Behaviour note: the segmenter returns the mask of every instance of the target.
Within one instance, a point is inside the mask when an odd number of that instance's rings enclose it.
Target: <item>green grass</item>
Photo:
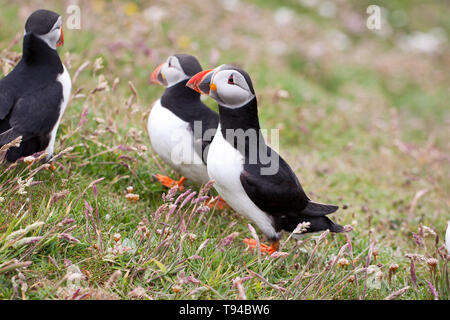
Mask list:
[[[316,8],[307,8],[296,1],[243,1],[238,11],[228,12],[218,3],[193,0],[175,12],[163,3],[155,3],[167,13],[163,21],[155,23],[144,18],[145,1],[136,2],[141,10],[128,17],[123,2],[104,2],[101,9],[81,0],[83,29],[65,31],[66,44],[59,52],[72,76],[83,63],[90,62],[73,84],[73,91],[86,96],[72,97],[58,133],[56,152],[63,152],[54,162],[54,171],[39,163],[18,165],[0,164],[0,298],[5,299],[129,299],[237,299],[240,279],[247,299],[382,299],[399,289],[409,286],[399,299],[433,299],[427,280],[436,287],[440,299],[449,299],[447,263],[442,246],[449,210],[448,88],[450,83],[447,45],[442,52],[430,55],[403,52],[396,44],[400,36],[415,30],[427,31],[438,26],[449,36],[448,6],[435,2],[420,5],[422,16],[416,6],[400,1],[381,2],[390,10],[404,10],[410,19],[385,39],[366,30],[350,34],[341,19],[321,17]],[[354,227],[348,235],[309,235],[298,241],[286,234],[282,242],[282,257],[260,257],[246,248],[242,239],[252,237],[247,221],[232,210],[195,211],[203,205],[190,202],[170,215],[167,210],[157,211],[166,204],[174,206],[175,200],[164,201],[162,195],[168,191],[152,180],[152,174],[160,172],[176,176],[151,150],[145,126],[151,105],[164,89],[147,83],[154,66],[176,51],[195,54],[205,67],[231,62],[240,63],[251,75],[258,96],[260,120],[263,128],[280,128],[280,152],[296,172],[308,194],[315,200],[338,204],[341,208],[333,217],[338,223]],[[25,16],[39,6],[35,1],[7,2],[0,0],[0,68],[16,52],[21,52],[20,42],[6,50],[15,35],[21,33]],[[289,7],[301,19],[284,26],[276,26],[272,13],[281,6]],[[328,33],[337,30],[349,35],[350,47],[341,51],[331,45]],[[366,3],[350,0],[338,13],[358,12],[364,20]],[[267,49],[275,39],[287,43],[288,51],[277,54]],[[417,285],[412,282],[408,254],[419,253],[415,258]],[[101,75],[108,81],[109,89],[91,94]],[[18,192],[19,178],[27,182],[31,175],[34,180],[23,195]],[[421,226],[431,227],[441,239],[435,246],[435,236],[420,231]],[[126,196],[129,185],[140,199],[136,202],[127,201]],[[436,270],[432,273],[428,263],[430,258],[438,258]],[[313,46],[324,48],[320,56],[310,56]],[[94,71],[94,60],[103,58],[103,68]],[[138,95],[132,99],[128,80],[136,87]],[[196,192],[194,200],[202,189],[188,182],[187,187]],[[19,245],[24,237],[33,237],[37,242]],[[212,49],[221,53],[217,60],[211,61]],[[395,275],[389,270],[392,263],[400,265]],[[36,229],[14,233],[38,222]],[[85,123],[79,124],[84,109],[88,111]],[[419,190],[428,190],[423,196],[413,200]],[[65,9],[56,4],[50,8],[63,13]],[[117,77],[121,81],[113,91],[112,84]],[[413,233],[419,234],[420,246],[414,240]],[[287,91],[288,97],[280,97],[279,90]],[[172,233],[160,233],[165,225]],[[208,105],[216,109],[215,102],[207,100]]]

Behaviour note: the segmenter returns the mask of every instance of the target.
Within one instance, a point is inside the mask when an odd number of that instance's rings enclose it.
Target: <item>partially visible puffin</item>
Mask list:
[[[206,159],[206,154],[218,125],[218,114],[206,106],[200,99],[200,94],[186,87],[186,83],[194,75],[203,70],[196,57],[185,54],[177,54],[170,57],[153,71],[151,78],[151,82],[166,86],[164,93],[154,104],[149,115],[147,129],[153,149],[172,168],[184,176],[177,181],[159,174],[155,175],[156,179],[168,188],[177,185],[182,189],[186,178],[191,180],[198,184],[204,184],[210,180],[207,172]]]
[[[187,85],[197,91],[210,96],[219,103],[219,126],[210,147],[208,154],[208,174],[215,182],[214,187],[222,198],[236,211],[255,223],[272,243],[270,247],[266,246],[261,247],[264,252],[272,253],[277,250],[282,229],[291,232],[302,222],[310,222],[307,232],[316,232],[328,229],[332,232],[344,232],[343,227],[330,220],[326,215],[337,212],[338,206],[315,203],[306,195],[298,179],[290,167],[276,152],[266,145],[260,129],[257,106],[257,101],[251,80],[247,72],[233,65],[223,65],[215,69],[202,72],[191,78]],[[266,160],[278,161],[278,170],[269,170],[275,163]],[[254,247],[257,243],[246,239],[246,243]]]
[[[56,48],[64,43],[62,24],[62,17],[54,12],[46,10],[37,10],[28,17],[25,26],[23,45],[23,56],[15,68],[5,77],[0,82],[0,147],[22,135],[22,142],[20,146],[9,149],[6,155],[8,161],[13,162],[20,158],[42,151],[47,151],[47,161],[53,157],[55,140],[60,121],[63,115],[68,102],[71,90],[71,77],[60,59]]]

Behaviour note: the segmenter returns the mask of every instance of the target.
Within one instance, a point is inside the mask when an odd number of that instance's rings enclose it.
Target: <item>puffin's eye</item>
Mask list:
[[[228,79],[228,84],[236,84],[234,82],[234,78],[232,73]]]

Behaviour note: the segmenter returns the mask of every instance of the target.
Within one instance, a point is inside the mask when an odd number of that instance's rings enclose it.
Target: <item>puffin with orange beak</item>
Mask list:
[[[255,223],[268,239],[272,242],[270,246],[261,245],[261,251],[270,254],[277,250],[283,229],[292,233],[301,222],[308,223],[307,232],[316,232],[328,229],[336,233],[344,231],[343,227],[333,222],[326,216],[336,211],[339,207],[314,202],[306,195],[298,179],[288,164],[273,150],[266,144],[261,132],[258,116],[257,101],[252,82],[247,72],[233,65],[223,65],[215,69],[202,72],[191,78],[187,86],[216,100],[219,105],[219,126],[210,147],[207,160],[209,177],[215,181],[214,186],[221,197],[237,212]],[[251,238],[243,241],[254,248],[257,242]]]
[[[181,191],[186,178],[198,184],[203,184],[209,181],[206,163],[206,155],[211,141],[216,131],[218,123],[218,114],[206,106],[200,99],[200,94],[186,87],[186,83],[194,75],[203,70],[196,57],[186,54],[177,54],[169,57],[166,61],[156,68],[150,77],[152,82],[166,87],[162,97],[155,102],[149,115],[147,128],[152,146],[158,155],[172,168],[184,176],[178,181],[160,174],[154,175],[157,180],[167,187],[178,185]]]
[[[44,150],[47,154],[46,161],[53,157],[54,147],[57,131],[69,99],[71,90],[71,77],[60,59],[56,48],[63,45],[64,41],[62,26],[62,17],[54,12],[46,10],[37,10],[28,17],[25,26],[23,45],[23,55],[16,67],[5,77],[0,82],[0,147],[22,136],[21,146],[10,148],[6,154],[6,159],[12,162],[22,157],[28,156]]]

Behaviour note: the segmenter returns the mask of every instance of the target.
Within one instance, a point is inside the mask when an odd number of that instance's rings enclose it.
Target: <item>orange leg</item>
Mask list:
[[[227,207],[229,207],[225,200],[219,196],[215,197],[209,197],[211,198],[207,200],[207,206],[212,209],[215,208],[219,209],[223,209]]]
[[[260,243],[261,251],[262,254],[267,254],[271,255],[273,253],[278,250],[279,246],[279,241],[275,241],[269,246],[262,243]],[[252,249],[256,248],[257,244],[255,239],[251,239],[247,238],[245,240],[244,238],[244,243],[248,245]]]
[[[181,177],[181,179],[177,181],[172,179],[172,178],[159,174],[154,175],[154,177],[164,186],[170,188],[175,187],[173,186],[178,185],[180,191],[182,191],[184,187],[183,186],[186,179],[185,177]]]

